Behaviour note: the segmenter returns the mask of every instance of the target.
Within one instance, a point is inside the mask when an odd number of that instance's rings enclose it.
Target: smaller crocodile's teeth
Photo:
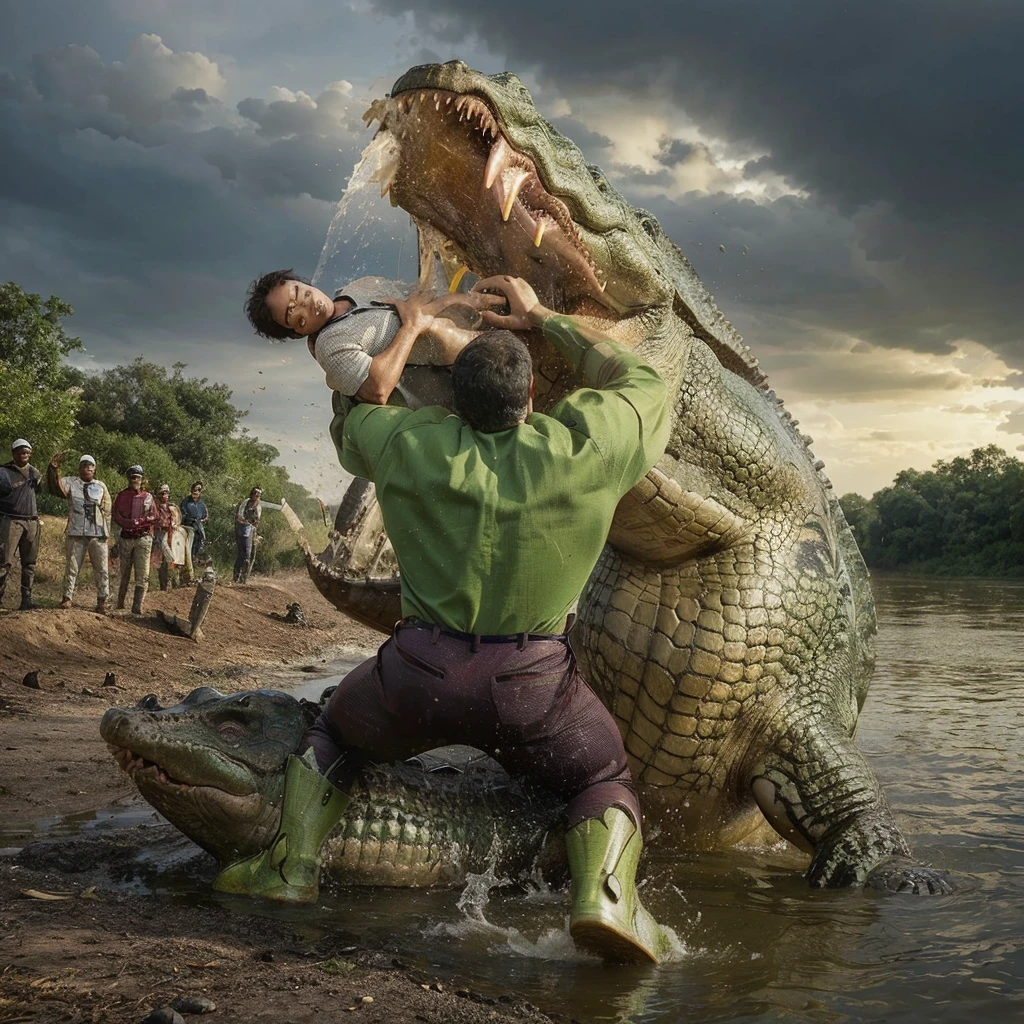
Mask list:
[[[499,137],[491,148],[485,170],[484,184],[486,189],[491,189],[498,175],[505,165],[508,152],[508,147],[503,135]]]
[[[529,172],[522,168],[507,168],[502,177],[502,182],[505,188],[505,194],[501,212],[503,221],[508,222],[515,201],[523,185],[529,176]]]
[[[533,243],[535,247],[540,247],[545,230],[545,218],[542,216],[537,219],[536,229],[533,238]]]
[[[435,110],[438,111],[440,110],[440,100],[439,96],[435,92],[434,96],[434,100]]]
[[[392,183],[390,180],[382,184],[380,195],[382,199],[387,196],[391,188]]]

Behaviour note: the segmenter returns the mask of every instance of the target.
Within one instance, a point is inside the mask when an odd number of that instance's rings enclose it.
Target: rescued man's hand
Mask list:
[[[474,285],[473,292],[481,292],[502,295],[508,303],[508,314],[501,314],[490,308],[481,312],[482,321],[488,326],[514,330],[525,330],[537,325],[548,312],[540,303],[538,298],[532,287],[524,279],[503,275],[482,279]]]

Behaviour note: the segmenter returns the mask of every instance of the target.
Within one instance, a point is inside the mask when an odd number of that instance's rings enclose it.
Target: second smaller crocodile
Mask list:
[[[500,877],[516,878],[537,870],[550,879],[564,877],[565,865],[560,826],[563,805],[549,793],[523,787],[484,756],[463,758],[460,768],[439,756],[427,754],[409,762],[365,770],[357,780],[348,812],[324,846],[325,873],[348,883],[390,886],[460,885],[468,874],[491,870]],[[133,708],[109,708],[99,730],[122,768],[128,773],[144,798],[175,826],[224,865],[262,850],[277,832],[286,758],[300,749],[303,735],[319,707],[278,691],[258,690],[226,695],[211,687],[200,687],[175,706],[163,708],[155,696],[146,696]]]

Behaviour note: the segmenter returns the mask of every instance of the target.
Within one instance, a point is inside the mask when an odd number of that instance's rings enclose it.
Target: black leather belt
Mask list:
[[[499,635],[473,634],[455,630],[412,617],[401,620],[398,625],[408,625],[433,631],[436,635],[444,635],[468,643],[477,651],[482,644],[503,644],[514,643],[521,648],[529,641],[564,641],[574,616],[570,616],[566,624],[566,631],[556,634],[527,632],[516,634]]]

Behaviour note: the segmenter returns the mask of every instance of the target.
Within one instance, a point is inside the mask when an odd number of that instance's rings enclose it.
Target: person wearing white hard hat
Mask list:
[[[0,575],[0,603],[2,600],[15,551],[19,554],[21,565],[21,596],[20,611],[31,610],[37,607],[32,601],[32,592],[41,532],[36,496],[42,485],[42,476],[31,463],[32,445],[25,438],[17,438],[11,446],[12,459],[0,468]]]
[[[102,481],[95,479],[96,463],[92,455],[84,454],[79,459],[77,475],[60,477],[59,467],[66,453],[60,453],[50,460],[47,475],[48,490],[52,493],[64,497],[68,504],[65,572],[60,607],[66,609],[71,607],[79,573],[87,553],[96,579],[97,595],[96,612],[107,615],[109,593],[108,544],[111,528],[110,521],[112,502],[108,488]]]

